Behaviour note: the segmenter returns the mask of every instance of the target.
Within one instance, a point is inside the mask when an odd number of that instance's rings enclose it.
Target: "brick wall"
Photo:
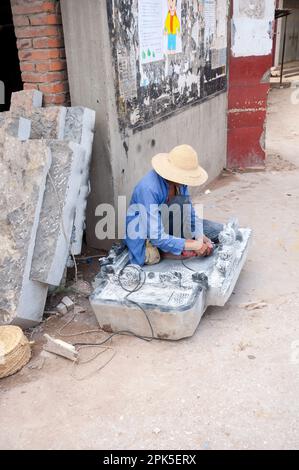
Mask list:
[[[24,89],[38,89],[44,93],[44,106],[69,104],[69,91],[62,24],[59,0],[11,0],[12,10],[16,36]]]

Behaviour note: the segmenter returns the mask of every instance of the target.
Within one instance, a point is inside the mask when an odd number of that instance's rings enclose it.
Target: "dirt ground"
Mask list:
[[[299,153],[299,105],[290,104],[292,89],[272,90],[269,100],[267,143],[269,157],[266,172],[226,174],[210,186],[211,192],[200,199],[206,204],[206,216],[221,221],[237,214],[242,225],[253,227],[254,235],[248,260],[233,294],[225,308],[209,308],[192,338],[178,342],[147,342],[127,337],[115,337],[94,361],[75,367],[65,359],[42,353],[42,334],[47,330],[55,336],[72,314],[60,319],[52,316],[31,334],[36,342],[32,362],[18,374],[0,382],[0,448],[21,449],[226,449],[299,449],[299,291],[298,287],[299,269]],[[98,327],[86,300],[82,298],[78,302],[88,310],[77,315],[64,332],[74,332]],[[107,337],[105,332],[69,338],[74,341],[97,340]],[[252,302],[264,302],[261,309],[247,310],[243,305]],[[81,350],[82,358],[90,358],[100,350]]]

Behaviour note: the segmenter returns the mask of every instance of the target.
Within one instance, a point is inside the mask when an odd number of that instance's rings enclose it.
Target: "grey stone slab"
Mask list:
[[[65,122],[67,109],[61,106],[56,106],[44,108],[41,107],[42,103],[42,93],[35,90],[27,90],[14,93],[12,95],[11,105],[9,113],[10,117],[21,117],[29,119],[31,122],[31,132],[30,139],[63,139],[64,137]]]
[[[1,248],[0,257],[0,322],[18,324],[22,326],[31,326],[41,321],[47,296],[48,286],[30,280],[29,277],[36,236],[46,183],[46,179],[51,163],[51,153],[45,142],[39,141],[32,141],[22,142],[17,139],[6,134],[4,137],[3,150],[0,155],[1,188],[0,193],[0,244]]]
[[[11,136],[23,141],[30,139],[31,129],[31,121],[22,117],[18,118],[10,117],[10,113],[0,113],[0,125],[1,139],[3,143],[4,135],[7,134]]]
[[[52,285],[59,286],[63,275],[69,253],[75,211],[79,193],[84,162],[84,151],[81,145],[72,142],[58,141],[46,141],[51,150],[52,158],[52,163],[47,181],[43,204],[41,211],[30,275],[31,279],[37,281]]]
[[[54,139],[63,140],[80,144],[84,149],[81,183],[80,191],[74,218],[74,226],[71,247],[72,254],[81,254],[83,232],[85,225],[85,218],[87,199],[90,191],[89,176],[89,170],[92,152],[92,147],[94,135],[95,119],[95,111],[80,106],[67,108],[63,107],[53,107],[41,108],[41,102],[40,95],[36,95],[31,91],[19,92],[13,94],[11,110],[10,115],[16,117],[24,117],[30,119],[31,123],[31,139]]]
[[[67,108],[65,127],[64,140],[71,141],[81,144],[84,149],[84,161],[80,191],[78,201],[76,208],[71,248],[72,249],[72,253],[76,255],[81,253],[83,232],[85,227],[85,219],[87,200],[90,190],[89,175],[89,171],[92,153],[92,148],[94,136],[95,120],[95,111],[87,108],[77,106],[75,107]]]
[[[211,305],[222,306],[227,302],[235,286],[247,255],[251,233],[251,229],[239,229],[237,222],[232,221],[225,225],[219,237],[220,243],[215,249],[213,255],[207,258],[196,258],[183,261],[166,259],[153,266],[137,267],[128,264],[128,253],[126,249],[119,254],[116,249],[112,249],[107,259],[102,260],[103,265],[99,274],[94,281],[95,289],[90,298],[90,302],[101,328],[110,331],[129,331],[142,336],[151,336],[150,322],[153,328],[154,337],[175,340],[192,336],[196,329],[207,307]],[[141,289],[135,289],[139,284]]]

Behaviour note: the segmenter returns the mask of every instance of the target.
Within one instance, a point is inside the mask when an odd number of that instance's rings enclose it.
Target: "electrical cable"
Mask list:
[[[115,336],[121,335],[124,336],[133,336],[137,338],[145,341],[150,342],[154,339],[160,339],[155,337],[153,327],[150,320],[148,315],[144,308],[137,302],[129,298],[129,296],[138,291],[143,287],[146,281],[146,275],[142,268],[136,265],[128,265],[121,269],[117,276],[118,284],[119,282],[120,287],[128,293],[125,297],[125,299],[132,304],[137,306],[143,313],[149,325],[151,332],[151,336],[147,336],[139,335],[135,333],[128,330],[123,330],[118,332],[114,332],[105,339],[99,343],[74,343],[74,346],[93,345],[91,346],[102,345],[106,343]],[[135,269],[138,273],[139,278],[137,283],[133,289],[129,289],[125,286],[121,280],[121,276],[125,271]],[[143,273],[143,279],[141,278]]]
[[[184,260],[181,260],[182,265],[187,269],[195,273],[196,271],[197,273],[197,271],[187,265]]]
[[[123,330],[118,332],[114,332],[102,341],[94,343],[88,342],[77,342],[73,343],[73,346],[101,346],[105,344],[115,336],[133,336],[137,338],[145,341],[150,342],[154,339],[160,339],[155,337],[153,327],[150,320],[148,315],[144,308],[137,302],[129,298],[129,296],[138,291],[143,287],[146,281],[146,275],[140,266],[130,265],[126,266],[118,273],[117,278],[119,284],[122,289],[127,292],[125,299],[132,304],[137,306],[143,313],[149,325],[151,332],[151,336],[142,336],[128,330]],[[57,334],[62,337],[67,338],[76,337],[85,334],[98,333],[103,331],[100,329],[86,330],[75,333],[62,333],[65,328],[74,320],[76,313],[72,318],[59,329],[57,330]],[[121,279],[122,274],[127,270],[131,270],[133,269],[138,272],[138,279],[136,284],[133,289],[128,289],[124,284]]]

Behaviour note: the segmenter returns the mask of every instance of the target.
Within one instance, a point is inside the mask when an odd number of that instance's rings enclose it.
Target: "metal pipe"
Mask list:
[[[286,39],[287,25],[287,21],[288,15],[286,15],[285,18],[284,32],[283,45],[282,55],[281,64],[280,82],[280,86],[282,86],[283,80],[283,73],[284,63],[285,53]]]

